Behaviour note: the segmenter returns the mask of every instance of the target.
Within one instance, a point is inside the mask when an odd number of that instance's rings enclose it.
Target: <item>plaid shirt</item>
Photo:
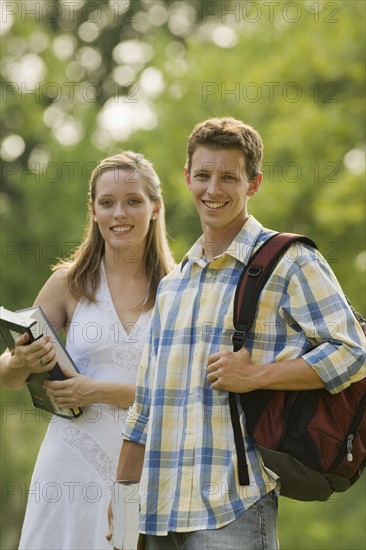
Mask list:
[[[207,357],[220,350],[232,350],[234,293],[242,270],[252,254],[273,232],[264,228],[251,216],[229,248],[208,264],[202,256],[202,238],[197,241],[181,264],[161,282],[159,289],[149,340],[145,347],[138,374],[136,400],[125,423],[124,438],[147,446],[140,488],[141,505],[140,531],[149,534],[163,535],[170,531],[191,531],[221,527],[236,519],[252,504],[276,486],[276,476],[264,467],[252,438],[244,436],[251,486],[239,486],[237,475],[237,462],[227,392],[212,390],[206,378]],[[336,279],[328,265],[318,252],[296,242],[279,262],[262,293],[255,323],[245,342],[254,363],[268,363],[302,356],[306,362],[318,372],[328,390],[338,392],[365,374],[364,336],[353,316]]]

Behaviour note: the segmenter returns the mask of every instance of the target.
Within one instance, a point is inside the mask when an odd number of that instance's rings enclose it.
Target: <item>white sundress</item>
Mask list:
[[[123,424],[127,411],[105,404],[96,404],[84,408],[83,414],[77,419],[70,420],[53,416],[39,452],[33,473],[19,549],[24,550],[101,550],[112,548],[104,537],[108,531],[107,511],[111,496],[111,488],[116,477],[117,465],[122,442],[121,435]],[[137,370],[148,333],[152,311],[141,313],[137,323],[126,332],[120,322],[109,291],[104,269],[102,264],[100,286],[95,304],[82,300],[77,305],[68,334],[66,347],[81,373],[98,380],[120,383],[135,383]]]

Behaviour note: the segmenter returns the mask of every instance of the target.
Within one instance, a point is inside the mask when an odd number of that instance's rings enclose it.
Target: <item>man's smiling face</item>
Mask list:
[[[192,157],[192,164],[190,172],[185,171],[186,183],[192,194],[195,205],[199,215],[204,232],[210,231],[213,236],[217,231],[221,239],[232,240],[240,230],[248,217],[247,208],[247,199],[256,193],[261,183],[261,175],[251,182],[247,178],[244,154],[239,149],[222,149],[200,146],[195,151]]]

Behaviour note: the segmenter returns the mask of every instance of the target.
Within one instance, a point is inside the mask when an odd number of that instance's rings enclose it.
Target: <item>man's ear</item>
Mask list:
[[[263,173],[259,173],[250,183],[247,195],[250,196],[254,196],[258,191],[261,185],[263,177]]]
[[[184,175],[186,183],[186,186],[189,188],[187,189],[191,189],[191,183],[190,174],[189,174],[187,166],[185,166],[184,169]]]

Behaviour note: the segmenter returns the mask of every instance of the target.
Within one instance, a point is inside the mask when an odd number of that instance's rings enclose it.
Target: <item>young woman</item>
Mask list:
[[[81,374],[67,373],[67,380],[47,382],[47,392],[61,406],[83,407],[83,413],[79,418],[71,420],[53,416],[39,452],[32,479],[19,548],[30,550],[91,549],[100,550],[110,547],[105,539],[108,526],[106,511],[110,500],[121,444],[122,425],[128,408],[134,401],[136,372],[148,330],[158,283],[175,265],[166,240],[163,202],[159,179],[152,166],[142,155],[127,151],[103,160],[92,173],[90,184],[89,218],[85,238],[71,260],[58,264],[36,299],[35,304],[41,306],[52,324],[67,332],[66,346]],[[14,352],[6,351],[1,357],[1,374],[4,385],[16,389],[23,385],[30,373],[50,370],[55,364],[54,348],[47,336],[27,346],[27,336],[19,338]]]

